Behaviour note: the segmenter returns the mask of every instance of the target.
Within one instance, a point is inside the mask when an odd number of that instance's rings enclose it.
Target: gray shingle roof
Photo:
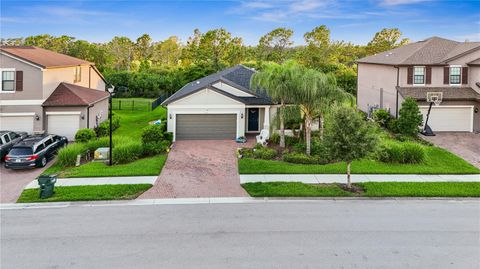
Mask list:
[[[172,102],[178,100],[191,94],[207,87],[214,88],[216,91],[248,105],[264,105],[273,104],[273,103],[264,92],[255,92],[250,89],[250,80],[255,71],[242,65],[236,65],[236,66],[223,70],[187,84],[163,102],[162,105],[167,105]],[[240,97],[232,95],[212,86],[211,85],[219,81],[222,81],[243,91],[251,94],[255,97]]]
[[[421,101],[425,101],[426,99],[427,92],[443,92],[443,100],[467,100],[480,101],[480,93],[476,92],[476,91],[469,87],[397,87],[398,91],[404,98],[411,97],[417,100]]]
[[[418,42],[408,44],[395,49],[390,50],[373,55],[362,58],[357,61],[359,63],[371,63],[391,65],[429,65],[444,64],[451,59],[475,49],[480,49],[480,42],[461,42],[435,37],[434,37]]]

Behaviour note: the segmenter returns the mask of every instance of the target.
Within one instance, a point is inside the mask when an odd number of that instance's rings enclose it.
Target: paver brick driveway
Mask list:
[[[436,136],[424,137],[427,140],[433,143],[438,146],[446,149],[454,153],[469,162],[476,167],[480,168],[480,134],[470,133],[436,133]]]
[[[240,185],[240,181],[238,173],[237,160],[235,149],[242,146],[233,141],[227,140],[202,140],[200,141],[179,141],[175,142],[161,173],[154,186],[149,190],[140,196],[140,199],[167,198],[221,197],[232,197],[249,196]]]

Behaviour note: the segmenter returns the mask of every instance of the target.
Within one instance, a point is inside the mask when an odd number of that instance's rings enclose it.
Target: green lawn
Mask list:
[[[480,197],[480,182],[370,182],[354,184],[364,189],[364,193],[360,194],[354,194],[347,192],[340,188],[338,184],[307,184],[295,182],[271,182],[267,183],[246,183],[241,185],[252,197],[343,197],[348,196],[371,197]]]
[[[111,166],[98,162],[92,162],[76,167],[71,167],[63,168],[56,164],[49,168],[43,173],[48,174],[57,174],[59,178],[88,177],[104,177],[127,176],[152,176],[159,175],[161,170],[162,169],[167,157],[166,155],[156,155],[158,156],[140,159],[130,163],[124,164],[119,164]]]
[[[370,160],[353,161],[351,168],[353,174],[473,174],[480,173],[480,170],[457,156],[443,149],[436,147],[425,147],[426,153],[426,161],[421,164],[394,164]],[[280,161],[244,158],[239,160],[239,170],[240,174],[342,174],[346,172],[346,163],[336,163],[324,165],[313,165],[288,163]]]
[[[54,187],[55,192],[52,197],[45,199],[39,199],[39,189],[27,189],[23,191],[17,202],[20,203],[47,202],[76,201],[108,200],[123,200],[134,199],[153,186],[150,184],[122,184],[118,185],[107,185],[85,186]]]
[[[166,110],[163,106],[158,106],[155,110],[151,111],[136,111],[118,110],[114,110],[114,113],[120,117],[120,127],[112,133],[115,135],[124,136],[141,139],[142,129],[149,124],[149,122],[163,118],[166,118]]]

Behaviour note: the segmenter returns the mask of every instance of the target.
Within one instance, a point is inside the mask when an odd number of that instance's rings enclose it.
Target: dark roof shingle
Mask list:
[[[368,63],[392,65],[439,65],[446,64],[451,59],[475,49],[480,49],[480,42],[461,42],[435,37],[434,37],[418,42],[408,44],[397,48],[362,58],[357,61],[359,63]]]
[[[426,99],[427,92],[443,92],[443,100],[462,100],[480,101],[480,94],[473,89],[469,87],[397,87],[397,89],[401,95],[405,98],[407,97],[411,97],[419,101],[425,101]]]
[[[88,88],[77,85],[61,82],[49,97],[44,101],[43,106],[88,106],[95,103],[105,99],[109,97],[109,92],[103,91]]]

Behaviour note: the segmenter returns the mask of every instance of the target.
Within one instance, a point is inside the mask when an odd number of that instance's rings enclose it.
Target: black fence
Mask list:
[[[143,111],[151,111],[158,107],[162,102],[168,98],[168,94],[164,94],[158,98],[154,100],[143,99],[135,98],[113,98],[112,101],[112,109],[115,110],[120,110]]]

